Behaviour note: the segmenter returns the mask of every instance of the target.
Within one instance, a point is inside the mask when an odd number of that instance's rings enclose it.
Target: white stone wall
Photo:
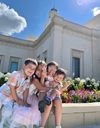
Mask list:
[[[74,32],[70,30],[64,29],[60,28],[62,27],[56,26],[55,29],[55,34],[54,39],[55,37],[54,44],[55,44],[54,51],[54,61],[55,59],[58,63],[59,61],[60,66],[68,70],[70,74],[71,75],[72,75],[71,72],[72,64],[71,59],[72,61],[72,51],[75,50],[83,53],[83,59],[82,66],[83,64],[81,76],[82,77],[92,76],[92,60],[91,41],[90,37],[87,37],[77,32]],[[87,68],[87,63],[90,66],[88,67]]]
[[[92,50],[92,54],[93,64],[93,77],[97,79],[98,81],[100,78],[100,42],[99,38],[94,38],[93,36],[91,46]]]
[[[33,48],[29,46],[21,45],[14,44],[14,42],[12,43],[11,44],[9,39],[8,41],[10,42],[0,40],[0,55],[4,56],[3,57],[2,69],[0,70],[3,72],[8,72],[9,67],[9,63],[11,55],[13,57],[15,57],[20,58],[21,62],[20,65],[20,69],[21,67],[21,66],[25,59],[29,57],[33,57],[34,56],[33,53]]]
[[[36,58],[39,56],[40,56],[40,59],[43,59],[43,52],[47,51],[47,62],[51,61],[52,59],[53,61],[53,51],[54,53],[53,46],[53,42],[54,36],[52,28],[47,34],[46,32],[46,35],[44,37],[40,36],[39,41],[38,39],[37,44],[34,48],[34,54]]]
[[[62,114],[62,127],[65,128],[88,128],[88,125],[97,125],[99,124],[100,126],[100,104],[98,103],[69,103],[67,104],[62,104],[63,108],[62,106],[63,109]],[[46,128],[54,128],[55,124],[54,114],[53,116],[52,112],[48,120]]]

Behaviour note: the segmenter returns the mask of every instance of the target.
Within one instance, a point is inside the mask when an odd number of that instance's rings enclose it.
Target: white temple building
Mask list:
[[[18,70],[20,69],[23,62],[27,57],[31,57],[37,59],[42,59],[46,61],[47,62],[49,62],[53,60],[59,63],[59,66],[69,71],[69,76],[74,77],[79,77],[83,78],[88,77],[97,78],[95,79],[100,80],[100,14],[95,17],[85,25],[84,26],[65,20],[64,18],[57,15],[57,10],[54,8],[50,10],[48,22],[42,34],[36,39],[31,40],[32,38],[28,40],[24,40],[6,36],[2,35],[0,35],[0,71],[3,72],[11,72],[14,70]]]

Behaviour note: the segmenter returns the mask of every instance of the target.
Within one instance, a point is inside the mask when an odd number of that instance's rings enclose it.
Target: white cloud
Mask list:
[[[92,12],[95,17],[97,15],[100,14],[100,7],[96,7],[92,9]]]
[[[6,4],[0,3],[0,33],[7,35],[11,35],[15,33],[20,33],[23,29],[24,31],[24,29],[27,25],[26,21],[24,17],[18,15],[18,14],[14,9],[10,8]]]
[[[85,5],[83,4],[88,4],[98,1],[96,0],[76,0],[76,3],[80,6]]]

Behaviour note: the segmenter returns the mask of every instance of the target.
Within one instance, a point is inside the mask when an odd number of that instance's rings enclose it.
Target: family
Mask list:
[[[27,58],[22,66],[22,69],[19,71],[13,71],[9,79],[5,84],[0,87],[0,128],[33,128],[37,127],[40,128],[44,128],[51,111],[54,113],[55,119],[55,128],[61,128],[62,108],[62,104],[61,95],[63,91],[67,89],[67,87],[71,84],[67,81],[64,85],[63,82],[66,77],[66,73],[64,69],[58,67],[58,65],[56,62],[52,61],[47,64],[43,61],[41,60],[37,62],[37,61],[31,58]]]

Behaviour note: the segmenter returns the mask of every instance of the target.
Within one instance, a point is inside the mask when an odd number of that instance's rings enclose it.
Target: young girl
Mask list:
[[[62,83],[66,77],[66,73],[65,73],[64,69],[58,68],[60,69],[56,69],[58,70],[56,71],[54,76],[53,81],[48,81],[48,85],[45,86],[49,87],[49,90],[47,91],[45,96],[44,99],[39,102],[39,108],[41,109],[39,109],[41,113],[44,112],[45,107],[46,105],[50,105],[51,103],[54,99],[58,99],[61,100],[60,93],[61,95],[61,91],[62,91],[68,87],[68,82],[64,87]]]
[[[52,104],[48,106],[47,104],[44,111],[44,113],[42,113],[41,122],[40,127],[43,128],[44,128],[45,125],[49,115],[52,108],[52,107],[55,108],[55,114],[54,112],[55,118],[55,122],[56,126],[60,126],[61,124],[61,120],[62,106],[62,101],[57,99],[54,99],[52,103],[50,103]],[[58,68],[58,64],[56,62],[52,61],[53,62],[48,63],[47,68],[47,73],[49,82],[50,81],[52,81],[55,73]]]
[[[28,90],[30,81],[29,77],[31,77],[34,72],[36,68],[37,64],[36,60],[29,58],[27,59],[26,59],[23,65],[23,69],[21,71],[17,71],[12,73],[10,78],[7,83],[4,84],[0,89],[0,105],[2,108],[2,117],[0,123],[0,128],[4,128],[5,126],[9,121],[8,121],[10,118],[12,114],[14,104],[15,105],[29,106],[28,102],[27,104],[27,100],[28,92],[29,91],[26,91],[27,93],[23,93],[25,92],[25,90]]]
[[[45,87],[43,87],[40,81],[41,81],[41,77],[44,77],[42,76],[41,76],[43,67],[47,66],[46,65],[43,61],[39,61],[38,64],[38,65],[34,74],[32,77],[30,85],[29,92],[28,103],[31,104],[31,107],[19,106],[15,107],[14,110],[12,118],[12,123],[10,127],[11,128],[18,128],[20,127],[33,128],[33,125],[35,125],[39,126],[39,123],[41,119],[41,115],[38,109],[38,97],[36,96],[37,90],[45,90]]]
[[[49,115],[52,108],[53,107],[55,119],[55,127],[57,128],[61,128],[61,122],[62,108],[62,100],[59,98],[55,98],[51,103],[50,105],[46,105],[44,111],[44,113],[42,113],[41,121],[40,128],[44,128]],[[53,64],[51,63],[47,65],[48,77],[50,73],[50,78],[53,78],[58,66],[57,65],[56,66],[54,62]],[[63,90],[62,88],[61,93]]]

